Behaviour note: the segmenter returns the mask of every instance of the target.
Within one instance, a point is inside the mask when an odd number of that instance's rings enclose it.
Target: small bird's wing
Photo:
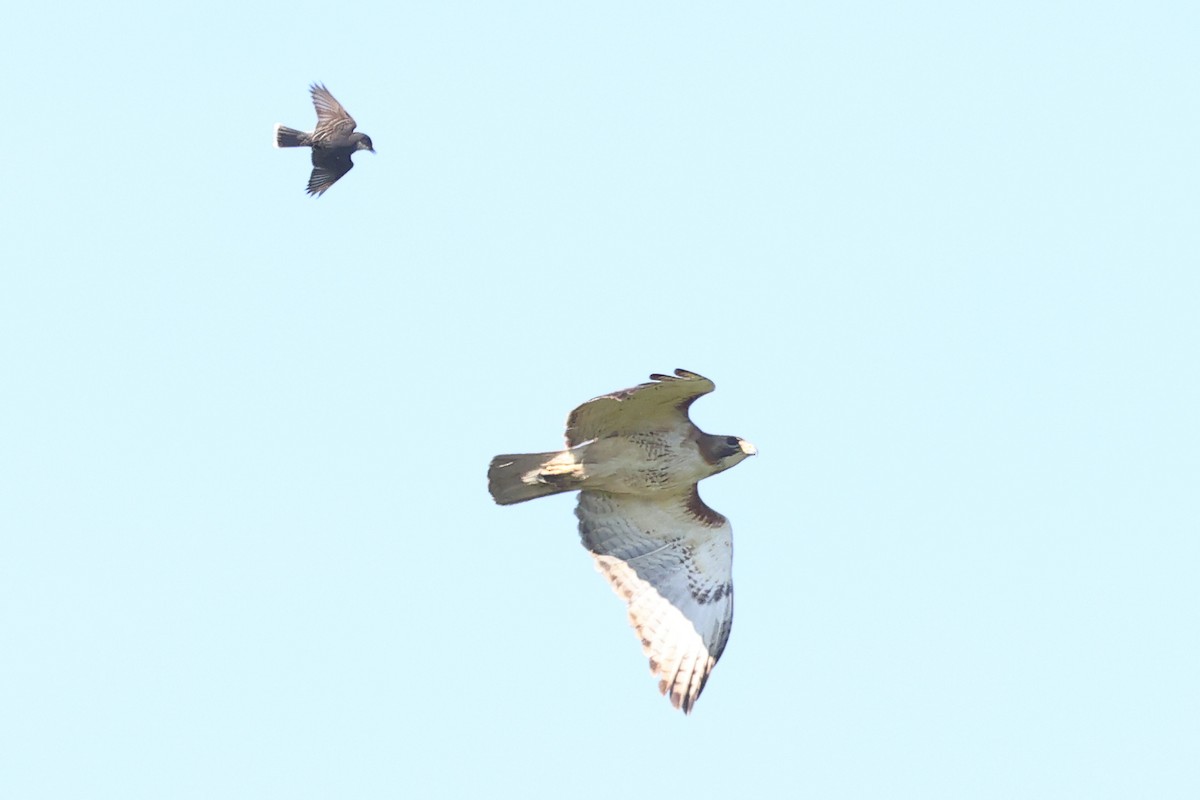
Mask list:
[[[677,368],[674,375],[652,374],[650,382],[592,399],[572,411],[567,422],[566,439],[568,448],[607,435],[637,433],[656,426],[679,424],[688,421],[688,408],[697,398],[714,390],[715,386],[711,380],[692,372]]]
[[[728,520],[702,503],[694,485],[688,494],[656,499],[594,491],[581,491],[576,509],[582,541],[617,594],[627,602],[629,619],[639,637],[653,673],[659,680],[659,689],[678,708],[690,712],[728,640],[732,622],[732,532]]]
[[[313,84],[310,89],[318,120],[313,133],[314,140],[323,141],[332,139],[343,138],[353,132],[356,126],[356,122],[343,107],[322,84]]]
[[[349,151],[333,151],[314,148],[312,152],[313,169],[306,191],[311,195],[321,195],[337,181],[353,168],[353,164]]]

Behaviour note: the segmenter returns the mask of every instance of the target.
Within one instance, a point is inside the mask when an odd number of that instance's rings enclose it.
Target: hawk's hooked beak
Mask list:
[[[757,449],[754,445],[747,441],[739,439],[739,446],[743,453],[744,453],[748,456],[752,456],[757,454]]]

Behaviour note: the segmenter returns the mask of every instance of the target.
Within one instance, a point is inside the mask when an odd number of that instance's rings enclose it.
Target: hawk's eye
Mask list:
[[[726,444],[732,447],[739,447],[739,440],[735,437],[731,436],[726,438]]]

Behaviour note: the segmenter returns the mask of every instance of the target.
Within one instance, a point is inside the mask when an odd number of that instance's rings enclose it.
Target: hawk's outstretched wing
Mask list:
[[[566,440],[569,448],[601,436],[633,434],[664,425],[676,424],[688,421],[688,409],[695,399],[714,390],[715,386],[712,381],[695,373],[677,369],[674,376],[653,374],[650,382],[592,399],[572,411],[567,421]]]
[[[356,122],[343,107],[322,84],[313,84],[310,89],[318,120],[313,133],[313,138],[318,141],[325,141],[344,137],[353,132],[356,126]]]
[[[651,498],[594,491],[581,491],[576,511],[583,545],[591,551],[597,566],[627,604],[630,621],[640,638],[652,672],[659,678],[659,689],[677,707],[689,713],[726,645],[731,627],[733,607],[732,582],[732,533],[728,520],[702,503],[694,485],[689,493],[665,498]]]

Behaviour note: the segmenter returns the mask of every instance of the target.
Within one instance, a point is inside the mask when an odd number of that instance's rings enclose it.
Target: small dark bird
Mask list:
[[[308,194],[319,196],[353,168],[351,154],[359,150],[366,150],[375,153],[370,137],[364,133],[354,131],[357,123],[322,84],[313,84],[310,89],[317,115],[317,124],[313,132],[308,133],[278,124],[275,127],[275,146],[279,148],[288,147],[311,147],[313,169],[307,188]]]

